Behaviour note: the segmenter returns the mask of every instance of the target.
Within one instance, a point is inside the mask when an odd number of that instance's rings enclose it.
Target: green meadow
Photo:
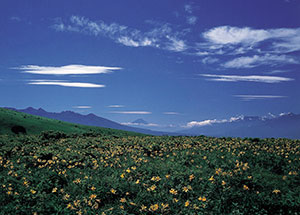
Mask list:
[[[0,162],[0,214],[102,214],[205,214],[299,214],[300,196],[300,178],[299,174],[300,162],[300,140],[278,139],[237,138],[189,137],[148,136],[110,129],[105,129],[71,124],[1,109]],[[8,127],[16,124],[24,126],[28,134],[13,134]]]

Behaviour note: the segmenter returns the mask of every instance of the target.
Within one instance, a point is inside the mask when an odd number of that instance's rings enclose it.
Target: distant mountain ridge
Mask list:
[[[282,113],[277,116],[270,114],[267,116],[260,117],[258,116],[240,116],[233,118],[229,120],[221,120],[217,121],[211,120],[212,123],[208,123],[204,126],[194,126],[178,132],[190,135],[203,135],[221,137],[221,136],[228,137],[245,137],[274,138],[283,138],[300,139],[300,114],[295,114],[290,112],[288,113]]]
[[[72,111],[63,111],[59,113],[52,112],[48,112],[41,108],[37,109],[36,109],[32,107],[27,107],[29,108],[24,109],[6,108],[13,110],[38,116],[46,117],[47,118],[59,120],[67,122],[74,123],[91,126],[96,126],[100,127],[117,129],[121,130],[137,132],[146,134],[155,135],[165,135],[169,134],[168,132],[164,132],[154,131],[147,129],[137,128],[119,124],[119,123],[97,116],[96,115],[91,113],[87,115],[83,115]]]

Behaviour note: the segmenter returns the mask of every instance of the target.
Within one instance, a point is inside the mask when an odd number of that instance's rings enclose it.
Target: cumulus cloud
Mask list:
[[[72,87],[89,88],[102,88],[106,86],[104,85],[97,84],[91,83],[73,82],[58,81],[50,80],[35,80],[37,81],[32,81],[27,83],[27,84],[32,85],[53,85],[67,87]]]
[[[234,95],[232,96],[237,97],[244,101],[260,100],[271,99],[275,99],[286,98],[286,96],[274,95]]]
[[[262,65],[270,65],[272,66],[286,64],[300,64],[300,61],[296,59],[293,57],[286,55],[279,55],[267,54],[262,56],[256,55],[249,57],[250,56],[236,58],[225,63],[222,65],[226,68],[251,68],[256,67]]]
[[[144,111],[112,111],[109,113],[122,114],[132,114],[143,115],[152,114],[152,112]]]
[[[58,67],[51,66],[47,66],[29,65],[19,66],[21,67],[14,68],[22,71],[25,73],[37,74],[46,75],[78,75],[95,74],[99,74],[110,73],[115,70],[119,70],[123,68],[118,67],[114,67],[96,66],[76,65],[56,66]]]
[[[215,81],[232,82],[244,81],[251,82],[274,83],[277,83],[295,80],[293,79],[284,77],[274,76],[268,76],[252,75],[248,76],[232,75],[225,75],[207,74],[200,74],[200,76],[211,78],[207,80]]]

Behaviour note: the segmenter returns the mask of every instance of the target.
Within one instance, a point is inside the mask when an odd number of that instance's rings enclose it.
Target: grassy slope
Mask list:
[[[78,133],[95,132],[100,134],[115,135],[122,135],[131,136],[142,135],[138,133],[124,131],[120,130],[106,128],[102,128],[90,126],[87,126],[60,121],[32,115],[14,111],[3,108],[0,108],[0,134],[13,134],[10,129],[14,126],[17,125],[25,127],[27,134],[38,134],[44,131],[50,131],[48,130],[64,132],[68,134],[73,133]]]

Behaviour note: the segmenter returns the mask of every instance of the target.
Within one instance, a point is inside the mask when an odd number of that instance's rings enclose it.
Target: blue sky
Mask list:
[[[151,123],[152,129],[158,130],[172,125],[176,130],[192,121],[199,122],[216,119],[220,120],[241,115],[265,115],[269,113],[300,112],[300,0],[202,0],[194,1],[172,0],[153,0],[149,1],[131,0],[106,1],[48,0],[1,0],[0,5],[0,93],[1,106],[24,108],[29,106],[40,107],[53,112],[68,110],[84,113],[92,113],[124,124],[142,118]]]

